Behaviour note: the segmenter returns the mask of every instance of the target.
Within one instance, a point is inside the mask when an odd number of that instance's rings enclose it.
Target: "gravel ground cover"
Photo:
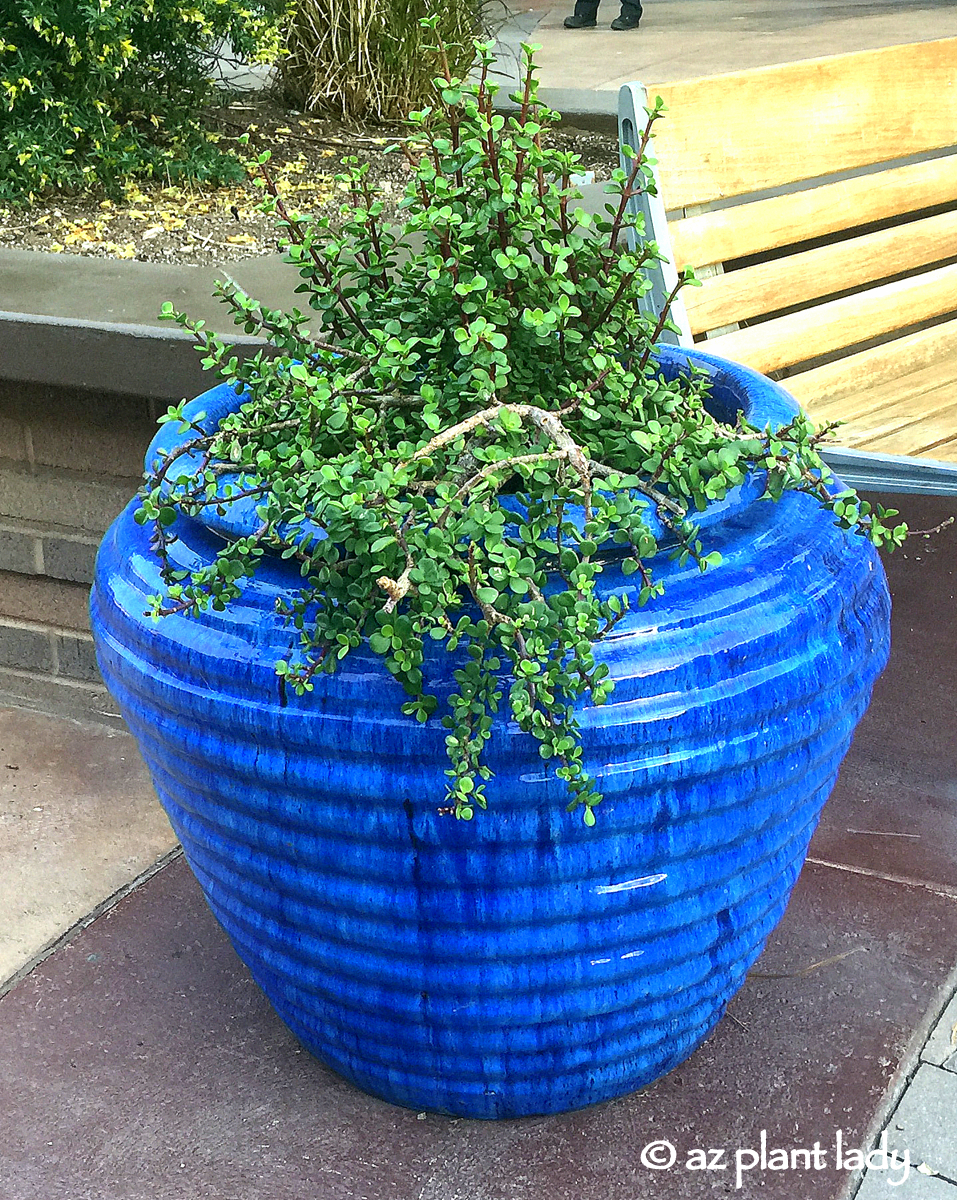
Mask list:
[[[38,201],[28,208],[0,209],[0,247],[167,263],[204,265],[273,253],[278,248],[273,220],[257,210],[262,194],[250,179],[230,186],[212,188],[161,180],[127,185],[123,199],[108,199],[98,195],[56,196]],[[342,170],[342,158],[352,155],[370,163],[370,174],[380,187],[387,212],[400,200],[410,172],[402,153],[386,151],[406,132],[402,127],[358,126],[309,116],[280,107],[268,97],[252,97],[208,113],[210,124],[224,145],[249,131],[249,151],[272,150],[272,173],[288,207],[327,216],[335,221],[345,197],[334,177]],[[605,180],[618,162],[617,140],[611,135],[560,125],[550,135],[555,143],[580,155],[582,176]]]

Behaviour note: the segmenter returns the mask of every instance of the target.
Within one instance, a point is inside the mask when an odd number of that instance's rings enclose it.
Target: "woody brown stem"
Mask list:
[[[641,374],[647,364],[652,351],[665,327],[672,306],[680,290],[684,285],[687,279],[683,271],[666,299],[658,318],[655,328],[637,365],[637,373]]]

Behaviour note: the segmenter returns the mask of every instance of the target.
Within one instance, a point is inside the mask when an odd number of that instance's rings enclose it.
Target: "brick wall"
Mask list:
[[[96,549],[109,524],[134,495],[141,481],[144,456],[160,416],[172,402],[199,394],[216,382],[204,372],[190,336],[177,329],[0,311],[0,703],[24,704],[84,719],[119,721],[97,671],[86,611]],[[90,306],[123,313],[131,297],[157,293],[156,310],[164,296],[181,294],[165,276],[162,296],[144,263],[128,279],[116,278],[117,264],[102,264],[88,275],[99,260],[48,261],[52,256],[12,256],[19,289],[35,293],[45,270],[67,268],[68,297],[87,296]],[[258,339],[226,334],[235,353],[241,357],[263,348]]]
[[[108,525],[135,493],[141,478],[143,457],[166,401],[48,384],[0,380],[0,694],[48,708],[96,716],[114,711],[97,672],[86,610],[96,548]]]

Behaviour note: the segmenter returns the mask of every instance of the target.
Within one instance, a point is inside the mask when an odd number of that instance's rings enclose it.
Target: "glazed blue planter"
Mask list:
[[[109,530],[99,554],[91,614],[102,673],[140,745],[156,787],[215,915],[283,1020],[315,1055],[361,1088],[401,1105],[484,1119],[554,1113],[617,1097],[652,1081],[685,1059],[713,1029],[784,910],[821,810],[888,652],[889,598],[879,558],[862,538],[842,532],[812,499],[791,493],[777,504],[759,500],[761,480],[753,480],[701,516],[708,549],[720,550],[725,564],[704,574],[660,556],[665,597],[631,613],[598,648],[617,683],[609,703],[580,712],[586,762],[605,796],[592,830],[564,809],[567,797],[530,738],[503,720],[490,741],[490,810],[465,823],[442,814],[446,762],[443,727],[402,716],[404,693],[372,652],[355,651],[306,697],[281,699],[273,667],[293,643],[293,633],[275,614],[275,600],[299,574],[276,559],[225,613],[151,621],[145,597],[162,589],[156,563],[130,505]],[[712,371],[715,409],[729,417],[741,407],[757,425],[786,421],[797,408],[780,387],[747,370],[698,353],[662,349],[661,369],[672,375],[690,359]],[[215,552],[215,531],[181,518],[175,551],[185,566]],[[236,399],[222,386],[193,402],[209,427]],[[447,694],[453,659],[436,647],[427,674]],[[634,591],[634,581],[610,566],[600,578],[604,591]],[[168,425],[153,444],[170,446]]]

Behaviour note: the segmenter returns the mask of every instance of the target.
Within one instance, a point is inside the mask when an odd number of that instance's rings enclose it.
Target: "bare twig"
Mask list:
[[[667,322],[671,308],[679,292],[686,282],[685,272],[681,272],[676,283],[670,292],[661,310],[654,330],[638,363],[636,370],[639,375],[643,371],[654,348]]]
[[[562,450],[517,456],[488,463],[480,470],[471,476],[456,492],[454,499],[459,500],[463,498],[484,480],[499,471],[504,470],[512,474],[517,466],[567,459],[567,451]]]

